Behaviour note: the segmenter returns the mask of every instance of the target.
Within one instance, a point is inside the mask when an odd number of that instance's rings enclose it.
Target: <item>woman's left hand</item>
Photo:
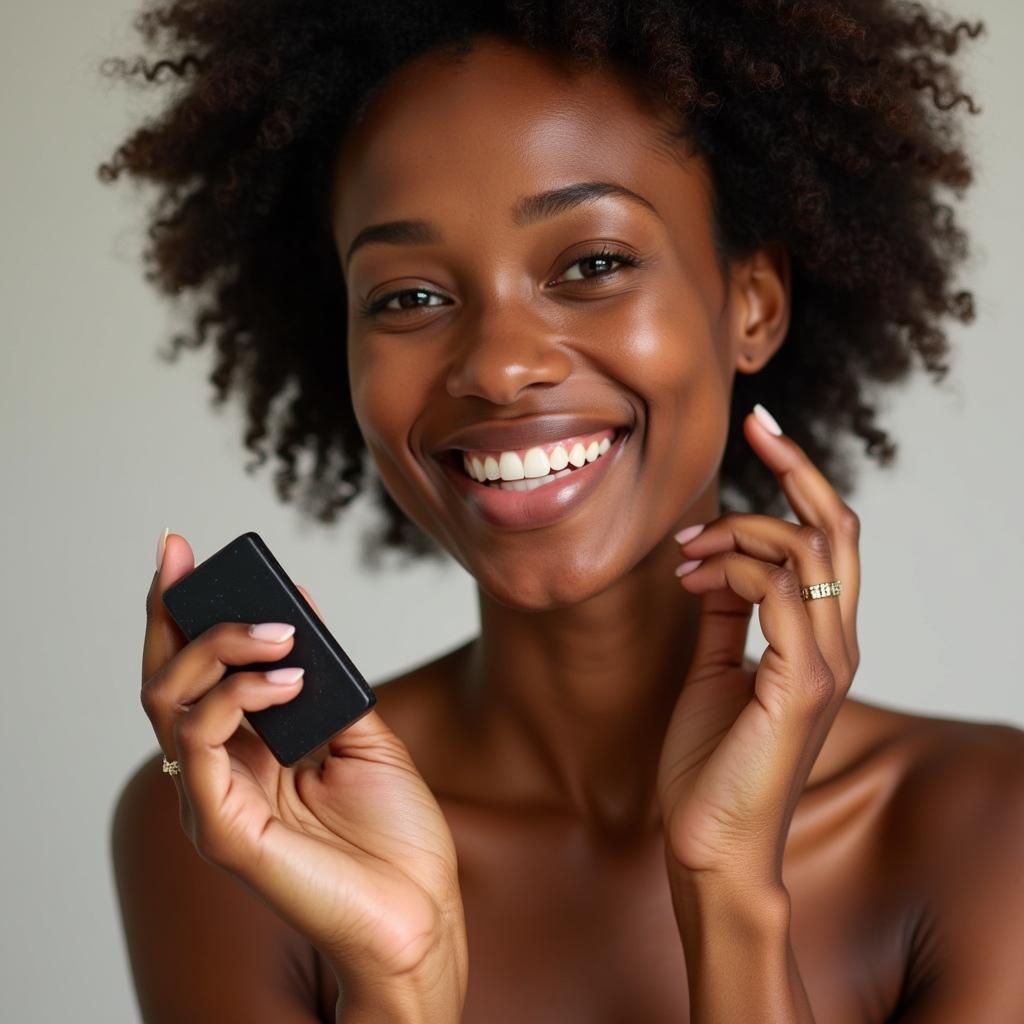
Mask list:
[[[667,729],[659,763],[658,783],[668,858],[689,875],[724,879],[740,886],[781,888],[782,855],[794,810],[859,663],[855,620],[860,578],[858,546],[859,520],[792,438],[774,435],[753,412],[744,421],[745,438],[777,478],[801,525],[763,515],[731,513],[712,521],[681,549],[685,559],[702,562],[679,579],[689,592],[704,594],[694,656]],[[754,602],[759,605],[760,626],[768,645],[754,673],[744,668],[744,650]],[[800,587],[841,579],[841,595],[803,601]]]

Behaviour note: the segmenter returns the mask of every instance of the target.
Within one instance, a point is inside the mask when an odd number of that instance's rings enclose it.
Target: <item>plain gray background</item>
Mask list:
[[[237,407],[217,415],[208,408],[209,351],[186,355],[173,367],[157,358],[177,321],[143,283],[138,262],[142,209],[126,185],[105,189],[94,173],[148,101],[102,79],[96,70],[103,56],[136,52],[129,24],[136,7],[121,0],[19,0],[4,7],[0,68],[3,231],[0,237],[0,294],[4,331],[0,402],[3,430],[2,620],[5,691],[2,721],[3,893],[0,1020],[21,1021],[138,1021],[117,910],[108,850],[110,818],[118,788],[156,743],[138,699],[145,594],[152,576],[156,538],[165,525],[189,539],[200,561],[242,530],[257,529],[319,604],[326,619],[372,683],[432,656],[476,633],[473,581],[456,564],[387,570],[376,578],[360,572],[357,547],[370,512],[360,501],[351,520],[338,528],[307,523],[273,496],[269,465],[249,476]],[[978,180],[960,214],[973,236],[973,257],[961,281],[975,292],[980,317],[972,327],[951,326],[953,374],[939,387],[920,371],[912,385],[885,395],[882,422],[902,445],[895,468],[880,471],[865,459],[852,504],[862,518],[863,581],[859,622],[863,659],[851,695],[924,714],[1024,724],[1019,585],[1024,573],[1018,511],[1022,500],[1018,390],[1024,368],[1020,273],[1022,124],[1024,8],[1013,0],[957,0],[946,9],[986,20],[989,32],[966,50],[964,83],[985,111],[968,123]]]

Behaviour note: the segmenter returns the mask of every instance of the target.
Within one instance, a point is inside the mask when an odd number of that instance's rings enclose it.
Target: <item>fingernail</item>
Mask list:
[[[287,667],[267,671],[265,674],[267,680],[273,683],[284,684],[290,684],[296,682],[304,673],[304,669],[300,667]]]
[[[756,403],[753,409],[756,416],[769,432],[776,436],[782,435],[782,429],[769,411],[762,404]]]
[[[696,569],[703,562],[703,558],[699,560],[695,560],[687,561],[679,565],[675,570],[675,576],[680,577]]]
[[[158,540],[156,551],[156,568],[158,572],[161,568],[165,550],[166,540],[170,529],[165,527],[162,532]]]
[[[684,544],[696,537],[702,532],[706,524],[701,523],[689,526],[676,533],[674,536],[678,543]]]
[[[280,622],[267,622],[263,623],[250,625],[247,633],[255,639],[280,643],[291,637],[295,631],[294,625]]]

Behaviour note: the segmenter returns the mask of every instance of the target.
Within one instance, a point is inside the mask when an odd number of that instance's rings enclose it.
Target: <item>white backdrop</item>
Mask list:
[[[4,334],[0,398],[3,471],[1,612],[5,691],[0,727],[0,804],[3,810],[0,1020],[23,1022],[117,1022],[138,1020],[118,917],[108,850],[110,817],[119,786],[156,743],[138,700],[144,605],[158,533],[165,525],[189,538],[200,561],[243,530],[258,530],[297,580],[310,590],[331,626],[372,683],[449,648],[477,631],[472,581],[455,563],[365,575],[359,568],[357,542],[372,517],[361,502],[353,519],[339,528],[306,523],[274,498],[268,465],[255,475],[245,473],[239,410],[215,414],[208,408],[210,352],[188,353],[173,367],[157,358],[175,322],[140,278],[141,211],[127,186],[104,188],[93,173],[146,101],[100,79],[98,62],[135,44],[128,25],[136,7],[121,0],[7,0],[0,49],[0,204],[0,303]],[[1017,98],[1024,94],[1023,7],[1012,0],[953,0],[948,9],[987,20],[988,34],[968,48],[966,85],[985,111],[969,121],[978,182],[960,213],[973,236],[974,255],[963,282],[975,291],[980,317],[972,327],[951,327],[953,372],[941,387],[920,373],[912,386],[886,396],[881,422],[902,445],[896,466],[884,471],[865,461],[852,503],[862,518],[863,584],[859,619],[863,661],[851,695],[925,714],[1024,724],[1020,584],[1024,571],[1019,510],[1023,500],[1017,395],[1024,373],[1020,273],[1022,124]],[[401,631],[383,608],[409,610]]]

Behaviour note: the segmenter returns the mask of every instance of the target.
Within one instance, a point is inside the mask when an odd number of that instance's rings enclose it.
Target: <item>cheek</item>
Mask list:
[[[721,342],[704,302],[682,287],[645,300],[626,314],[621,325],[622,346],[617,375],[622,384],[644,400],[647,416],[644,441],[644,471],[679,495],[681,500],[698,495],[715,479],[724,451],[729,421],[729,382],[722,371]]]
[[[402,352],[391,339],[368,344],[364,341],[354,346],[349,358],[350,394],[355,417],[384,487],[411,518],[416,518],[417,487],[411,481],[410,461],[417,457],[408,449],[417,419],[428,405],[428,398],[421,391],[428,376],[421,367],[418,373],[408,354]]]
[[[360,340],[351,343],[349,357],[350,394],[355,415],[367,444],[377,456],[381,447],[397,451],[404,447],[412,424],[423,404],[423,400],[417,389],[424,379],[422,372],[418,373],[412,361],[393,340]]]

